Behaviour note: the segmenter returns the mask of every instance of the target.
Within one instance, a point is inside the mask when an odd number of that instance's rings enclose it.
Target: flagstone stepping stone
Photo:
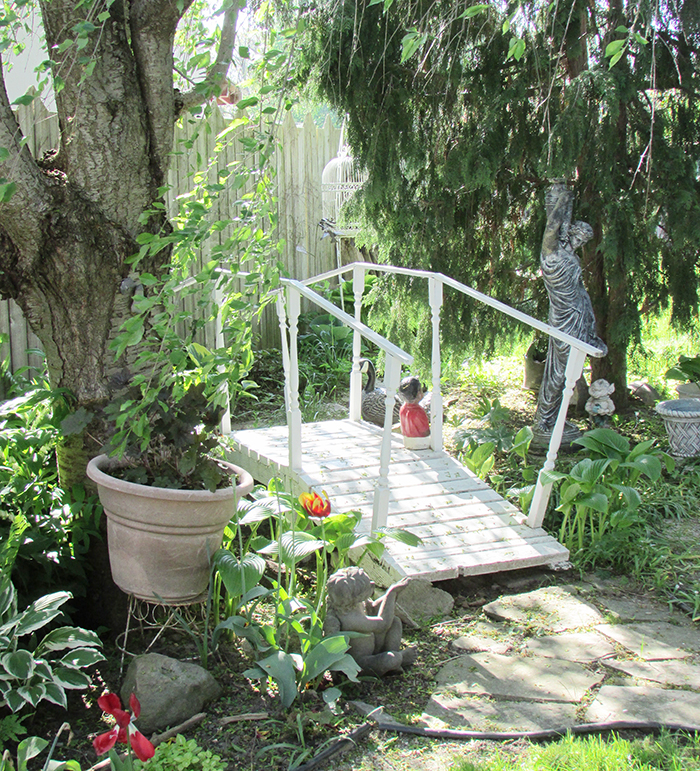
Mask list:
[[[647,661],[681,658],[685,658],[693,652],[700,650],[700,636],[694,628],[683,625],[679,626],[663,622],[652,622],[643,624],[626,624],[614,625],[606,624],[597,626],[596,630],[619,643],[639,657]]]
[[[603,680],[603,674],[590,673],[579,663],[548,658],[508,656],[492,653],[477,653],[460,657],[446,664],[438,673],[436,678],[439,685],[448,686],[455,695],[476,694],[489,694],[508,698],[533,699],[566,702],[580,702],[587,690]]]
[[[529,593],[503,597],[483,607],[486,615],[497,620],[529,625],[557,632],[600,624],[604,619],[600,612],[591,604],[578,598],[574,587],[545,587]]]
[[[641,599],[633,599],[614,597],[603,597],[598,601],[606,613],[623,622],[633,622],[667,621],[673,616],[666,606]]]
[[[700,728],[700,694],[676,689],[666,689],[649,686],[618,686],[606,685],[601,688],[595,699],[589,706],[586,713],[586,722],[636,721],[659,722]]]
[[[615,649],[611,642],[601,634],[592,631],[590,632],[568,633],[528,639],[526,646],[527,653],[548,658],[555,658],[579,662],[591,662],[613,654]]]
[[[532,731],[566,727],[575,725],[577,705],[569,703],[551,702],[504,701],[474,696],[457,696],[447,688],[436,692],[432,695],[421,718],[423,724],[431,728],[448,728],[481,731]]]
[[[451,641],[450,646],[454,650],[462,652],[482,652],[484,651],[501,654],[506,654],[512,647],[511,642],[507,641],[499,640],[489,637],[477,635],[466,635]]]
[[[604,662],[606,666],[639,679],[649,680],[667,685],[680,686],[700,690],[700,665],[676,660],[671,660],[660,662],[616,661],[608,661]]]

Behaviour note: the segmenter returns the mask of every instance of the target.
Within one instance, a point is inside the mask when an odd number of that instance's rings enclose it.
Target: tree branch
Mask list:
[[[23,142],[23,137],[19,124],[10,104],[5,84],[3,66],[0,60],[0,147],[9,153],[0,164],[0,177],[4,177],[7,182],[15,184],[15,189],[9,200],[0,203],[0,224],[18,250],[31,259],[38,253],[42,238],[40,221],[50,208],[51,198],[48,188],[49,183],[33,159],[27,146]]]
[[[177,99],[177,115],[188,109],[202,103],[207,97],[205,86],[209,84],[220,86],[225,83],[226,75],[232,59],[236,37],[237,23],[239,12],[245,5],[245,0],[233,0],[233,4],[225,11],[224,16],[219,47],[216,60],[209,69],[203,81],[192,89],[180,95]]]

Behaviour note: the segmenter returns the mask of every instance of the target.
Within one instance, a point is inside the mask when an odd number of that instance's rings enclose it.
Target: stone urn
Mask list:
[[[668,435],[671,452],[674,456],[683,457],[695,457],[700,455],[700,399],[690,398],[682,398],[667,401],[663,401],[656,405],[656,410],[662,418]]]
[[[237,480],[237,485],[214,491],[169,489],[127,482],[110,475],[109,470],[112,461],[107,455],[100,455],[89,461],[86,474],[97,484],[99,496],[107,518],[108,546],[112,576],[116,585],[126,593],[147,602],[175,605],[200,601],[206,593],[209,577],[210,559],[220,547],[225,528],[235,513],[237,500],[252,491],[253,476],[239,467],[227,463]]]

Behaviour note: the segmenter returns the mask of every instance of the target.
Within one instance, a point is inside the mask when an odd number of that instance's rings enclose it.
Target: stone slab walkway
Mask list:
[[[651,721],[700,727],[700,633],[697,626],[680,614],[673,613],[659,603],[608,596],[595,585],[582,583],[563,587],[550,587],[500,598],[484,607],[484,617],[475,622],[472,633],[452,642],[455,658],[446,663],[437,674],[437,686],[425,708],[422,721],[427,727],[509,732],[571,727],[576,724],[624,721]]]

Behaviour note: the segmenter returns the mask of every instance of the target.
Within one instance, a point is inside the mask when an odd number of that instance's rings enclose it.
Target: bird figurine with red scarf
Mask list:
[[[410,375],[402,380],[398,390],[400,396],[404,402],[400,409],[400,420],[401,430],[404,437],[428,437],[430,433],[430,423],[426,411],[420,403],[424,396],[423,388],[418,377]]]

